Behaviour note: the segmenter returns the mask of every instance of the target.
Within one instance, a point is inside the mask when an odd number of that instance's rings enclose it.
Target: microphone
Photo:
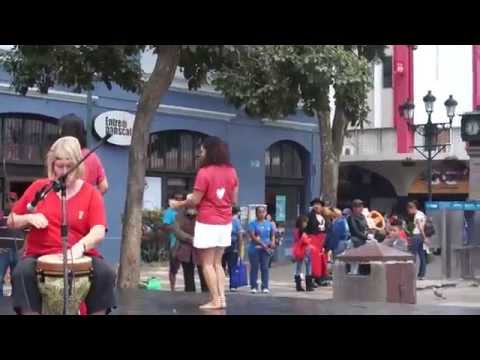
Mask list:
[[[27,205],[27,210],[31,213],[33,212],[40,201],[45,197],[48,192],[46,191],[49,185],[50,184],[48,184],[44,186],[39,190],[37,192],[34,199],[29,203]]]
[[[111,133],[106,133],[106,134],[103,138],[103,139],[101,140],[106,141],[114,135]]]

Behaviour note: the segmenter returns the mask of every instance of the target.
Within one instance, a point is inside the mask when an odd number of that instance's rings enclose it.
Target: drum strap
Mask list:
[[[29,299],[28,292],[27,292],[25,283],[24,274],[21,272],[20,274],[22,286],[22,291],[23,289],[25,299],[27,304],[28,310],[32,310]],[[6,167],[5,153],[6,152],[2,151],[2,161],[4,177],[4,193],[5,191],[5,184],[10,181],[9,180]],[[14,224],[14,218],[13,213],[11,210],[8,216]],[[14,241],[15,251],[16,254],[18,254],[18,246],[17,241]],[[26,243],[26,234],[25,232],[23,233],[24,239],[24,247]]]

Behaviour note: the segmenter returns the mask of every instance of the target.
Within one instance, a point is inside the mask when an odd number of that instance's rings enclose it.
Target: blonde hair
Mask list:
[[[82,157],[80,143],[75,137],[67,136],[58,139],[51,147],[47,154],[46,164],[47,168],[48,178],[51,180],[55,179],[55,175],[54,168],[55,160],[71,160],[75,165],[80,161]],[[84,172],[84,165],[83,163],[73,172],[72,176],[76,179],[82,179]]]
[[[342,214],[340,210],[336,208],[328,207],[324,207],[323,210],[322,215],[329,220],[333,220],[342,216]]]

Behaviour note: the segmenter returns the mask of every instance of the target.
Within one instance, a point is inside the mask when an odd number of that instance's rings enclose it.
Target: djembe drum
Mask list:
[[[58,254],[40,256],[37,261],[37,274],[39,289],[42,299],[42,315],[63,315],[64,294],[63,263],[63,256]],[[79,313],[80,305],[86,298],[91,286],[90,280],[92,273],[92,259],[89,257],[83,257],[73,260],[69,259],[67,268],[71,276],[69,299],[68,304],[69,306],[67,310],[69,315],[76,315]]]

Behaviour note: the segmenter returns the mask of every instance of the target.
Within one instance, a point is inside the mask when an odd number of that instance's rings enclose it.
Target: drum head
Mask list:
[[[42,256],[37,259],[37,271],[45,274],[52,275],[59,275],[63,276],[63,256],[60,254],[51,254]],[[89,257],[84,256],[84,257],[78,259],[74,259],[73,261],[69,259],[67,263],[67,268],[72,271],[76,274],[85,273],[90,273],[92,266],[92,259]]]

